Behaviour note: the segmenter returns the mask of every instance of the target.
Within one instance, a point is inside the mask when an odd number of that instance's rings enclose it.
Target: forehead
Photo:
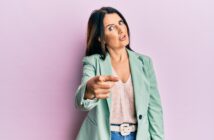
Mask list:
[[[104,26],[110,24],[115,24],[119,22],[117,21],[121,20],[121,17],[116,13],[112,13],[110,14],[106,14],[103,20]]]

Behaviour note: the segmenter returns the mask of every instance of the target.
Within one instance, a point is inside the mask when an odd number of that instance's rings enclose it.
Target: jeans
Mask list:
[[[111,140],[136,140],[136,132],[131,132],[129,135],[125,136],[121,135],[120,132],[111,131]]]

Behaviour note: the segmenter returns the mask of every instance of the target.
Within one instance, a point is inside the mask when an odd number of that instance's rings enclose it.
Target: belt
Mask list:
[[[136,131],[136,126],[137,125],[133,124],[124,123],[118,126],[116,125],[111,125],[110,127],[111,131],[114,131],[122,133],[120,134],[124,136],[131,134],[129,133],[134,132]]]

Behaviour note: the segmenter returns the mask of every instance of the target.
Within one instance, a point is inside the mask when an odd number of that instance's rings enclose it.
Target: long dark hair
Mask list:
[[[121,13],[117,10],[115,8],[109,7],[103,7],[97,10],[94,10],[91,14],[88,21],[87,36],[87,43],[86,54],[84,55],[89,56],[95,54],[100,54],[101,58],[104,60],[108,51],[108,50],[106,47],[104,40],[104,26],[103,21],[106,14],[115,13],[119,15],[121,17],[125,24],[127,28],[129,39],[130,40],[130,34],[129,27],[125,19]],[[130,47],[130,42],[129,43],[126,47],[127,49],[132,50]],[[100,41],[97,39],[100,38]]]

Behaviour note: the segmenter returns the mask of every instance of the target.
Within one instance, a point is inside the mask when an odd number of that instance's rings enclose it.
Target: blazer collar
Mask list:
[[[134,52],[126,48],[126,49],[128,53],[130,70],[131,70],[132,80],[135,103],[135,105],[136,111],[141,110],[141,109],[146,110],[145,106],[141,104],[139,105],[140,102],[146,105],[146,104],[148,101],[146,98],[148,87],[148,81],[146,78],[144,66],[143,62],[139,56]],[[100,63],[100,74],[103,75],[112,75],[111,62],[110,56],[107,52],[106,59],[101,62],[103,63]],[[111,96],[110,97],[106,99],[108,104],[109,112],[111,109],[111,101],[112,103]]]

